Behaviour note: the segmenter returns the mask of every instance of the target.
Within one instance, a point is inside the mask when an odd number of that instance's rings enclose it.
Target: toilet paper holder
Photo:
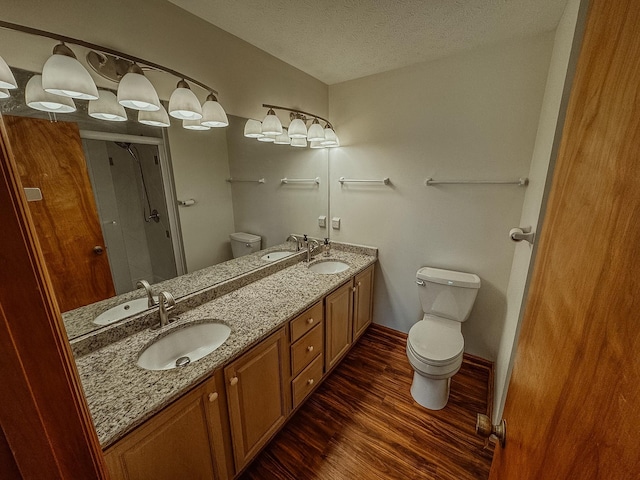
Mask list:
[[[510,229],[509,235],[510,239],[515,242],[520,242],[524,240],[533,245],[535,236],[535,232],[532,232],[532,226],[526,227],[518,227]]]

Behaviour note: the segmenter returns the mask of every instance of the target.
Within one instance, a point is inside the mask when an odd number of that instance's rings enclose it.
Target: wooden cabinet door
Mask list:
[[[328,372],[349,349],[353,339],[352,323],[353,311],[352,313],[353,281],[349,281],[326,297],[325,302],[325,323],[326,333],[325,350],[326,354],[325,361],[325,370]]]
[[[372,319],[373,297],[374,271],[374,265],[372,265],[355,277],[354,311],[353,324],[353,341],[355,342],[364,332],[371,323]]]
[[[226,422],[225,412],[221,410],[219,400],[224,404],[224,400],[221,370],[217,376],[184,396],[146,422],[106,451],[105,458],[112,480],[174,480],[179,478],[209,480],[226,480],[233,475],[227,468],[226,454],[229,440],[225,440],[224,426]]]
[[[4,121],[18,169],[23,187],[40,188],[43,200],[28,202],[47,267],[61,312],[67,311],[114,296],[115,292],[96,206],[77,124],[69,122],[51,122],[47,120],[23,117],[5,116]]]
[[[236,471],[240,471],[271,438],[285,422],[288,411],[285,401],[285,380],[289,380],[284,367],[287,356],[285,352],[288,348],[285,329],[282,328],[232,363],[224,369]]]

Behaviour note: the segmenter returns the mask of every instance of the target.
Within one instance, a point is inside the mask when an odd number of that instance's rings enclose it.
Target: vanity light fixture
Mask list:
[[[325,136],[323,127],[320,124],[317,118],[314,118],[312,124],[308,130],[307,140],[311,142],[315,141],[320,142],[325,140]]]
[[[202,115],[201,124],[205,126],[216,128],[225,127],[229,125],[228,118],[225,111],[218,101],[216,95],[211,92],[207,97],[202,107]]]
[[[160,106],[160,102],[156,91],[150,81],[145,77],[142,69],[137,63],[133,63],[120,81],[117,92],[117,99],[119,104],[125,107],[136,110],[153,111],[159,110]]]
[[[0,88],[7,89],[17,89],[17,83],[13,74],[10,68],[4,59],[0,56]]]
[[[288,144],[295,147],[325,148],[331,146],[339,146],[339,142],[334,130],[329,121],[317,115],[296,109],[266,104],[261,105],[269,110],[262,123],[254,119],[250,119],[246,122],[244,133],[246,137],[255,138],[264,142],[272,142],[276,144]],[[289,127],[283,127],[274,110],[284,110],[289,112],[290,122]],[[282,133],[276,135],[278,125],[282,129]],[[307,122],[312,123],[307,131]],[[325,127],[323,128],[320,121],[324,121]],[[260,138],[262,134],[270,138]]]
[[[52,56],[45,63],[42,70],[42,85],[44,90],[49,93],[62,96],[85,100],[98,100],[98,93],[96,85],[89,73],[80,63],[71,49],[62,42],[58,44],[54,47]]]
[[[261,142],[271,143],[275,143],[275,139],[276,137],[272,135],[264,135],[256,139]]]
[[[149,126],[160,127],[170,127],[170,121],[169,116],[164,106],[160,105],[160,109],[156,111],[139,111],[138,116],[138,122]]]
[[[140,111],[138,118],[142,124],[165,127],[170,125],[168,114],[161,104],[153,84],[144,76],[143,68],[169,74],[179,79],[177,92],[170,99],[170,113],[177,118],[193,120],[202,118],[204,108],[206,116],[202,122],[188,127],[201,129],[228,126],[228,119],[224,110],[217,100],[217,91],[205,84],[170,68],[105,47],[82,40],[0,20],[0,27],[57,41],[53,54],[45,63],[42,74],[27,84],[25,95],[29,106],[36,109],[56,113],[66,113],[77,110],[72,98],[91,101],[88,108],[92,117],[109,121],[123,121],[128,118],[124,107]],[[113,105],[113,94],[104,89],[99,92],[91,75],[78,60],[67,44],[73,44],[90,50],[86,56],[87,64],[99,75],[118,84],[116,99],[119,106]],[[4,59],[0,58],[0,99],[10,96],[6,90],[17,88],[15,77]],[[192,85],[197,85],[209,94],[203,106],[191,90],[187,81]]]
[[[194,130],[201,131],[209,130],[212,128],[201,124],[201,120],[199,119],[184,119],[183,122],[183,128],[190,130]]]
[[[286,129],[283,128],[283,132],[282,134],[275,137],[275,139],[274,143],[277,144],[283,144],[290,145],[291,141],[291,140]]]
[[[185,120],[200,120],[202,117],[202,108],[198,99],[184,79],[181,79],[178,83],[170,98],[169,105],[169,114],[175,118]]]
[[[298,147],[303,148],[307,147],[307,139],[305,138],[292,138],[291,141],[291,146],[294,147]]]
[[[283,131],[282,125],[279,119],[272,108],[270,108],[267,113],[267,114],[262,122],[262,133],[265,135],[269,135],[273,136],[277,135],[281,135]]]
[[[75,111],[76,107],[72,98],[53,94],[46,92],[42,87],[42,75],[34,75],[28,80],[25,90],[25,103],[31,108],[42,111],[53,113],[70,113]]]
[[[99,119],[109,121],[127,121],[127,115],[123,106],[118,103],[115,94],[106,90],[98,90],[99,99],[89,101],[88,110],[89,116]]]
[[[244,131],[244,136],[250,138],[258,138],[263,136],[262,129],[262,125],[260,121],[253,119],[248,119],[245,124]]]

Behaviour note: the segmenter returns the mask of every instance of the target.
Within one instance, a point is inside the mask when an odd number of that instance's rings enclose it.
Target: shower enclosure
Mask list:
[[[81,135],[90,178],[96,201],[116,293],[121,294],[135,289],[138,281],[143,279],[151,283],[157,283],[184,273],[184,259],[175,209],[175,199],[162,139],[155,139],[81,131]]]

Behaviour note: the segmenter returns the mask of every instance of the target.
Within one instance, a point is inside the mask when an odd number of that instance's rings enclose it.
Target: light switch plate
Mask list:
[[[332,220],[332,228],[335,230],[339,230],[340,228],[341,221],[340,217],[333,217]]]
[[[318,226],[321,228],[326,228],[326,216],[319,216],[318,219]]]

